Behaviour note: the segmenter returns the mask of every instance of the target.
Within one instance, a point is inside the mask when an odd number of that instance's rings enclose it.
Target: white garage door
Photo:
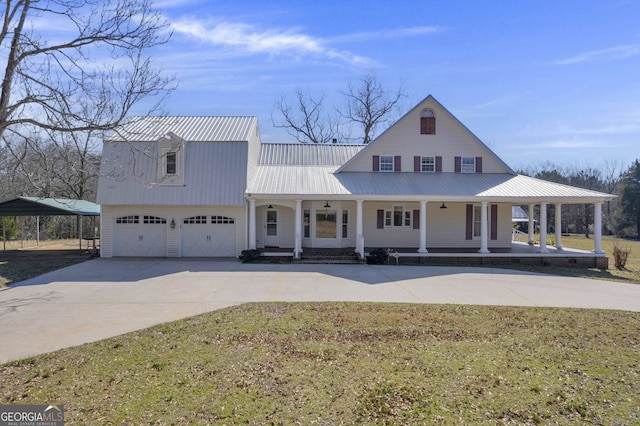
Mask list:
[[[139,257],[167,257],[167,219],[154,216],[124,216],[116,219],[114,230],[114,256]]]
[[[236,254],[236,234],[235,221],[233,218],[222,216],[196,216],[184,219],[182,227],[182,257],[234,257]]]

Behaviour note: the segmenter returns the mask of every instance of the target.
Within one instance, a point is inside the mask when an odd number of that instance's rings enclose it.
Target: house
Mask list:
[[[262,144],[256,117],[143,117],[132,122],[105,142],[97,200],[102,207],[102,256],[156,256],[179,257],[238,256],[243,249],[271,248],[286,249],[297,258],[308,248],[341,248],[363,254],[376,247],[389,248],[422,256],[444,251],[488,255],[512,250],[512,206],[540,206],[541,243],[537,251],[542,254],[561,248],[561,235],[556,234],[555,248],[546,247],[547,205],[555,204],[556,223],[561,221],[561,204],[593,203],[595,222],[594,254],[601,255],[601,205],[613,196],[518,175],[431,95],[420,103],[368,145]]]

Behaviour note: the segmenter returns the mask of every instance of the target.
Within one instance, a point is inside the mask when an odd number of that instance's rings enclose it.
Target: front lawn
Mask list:
[[[66,424],[477,424],[640,424],[640,408],[637,395],[640,378],[640,313],[568,309],[349,303],[260,303],[239,306],[85,345],[0,366],[0,404],[65,404]]]

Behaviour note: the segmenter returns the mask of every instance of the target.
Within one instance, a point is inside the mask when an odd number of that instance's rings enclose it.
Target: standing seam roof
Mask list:
[[[250,136],[250,131],[257,126],[257,118],[248,116],[148,116],[144,117],[135,117],[108,138],[109,141],[155,141],[171,132],[185,141],[208,141],[212,142],[221,141],[227,142],[240,141],[247,141]]]

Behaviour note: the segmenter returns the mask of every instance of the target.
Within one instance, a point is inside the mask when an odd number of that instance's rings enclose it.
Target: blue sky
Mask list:
[[[316,95],[323,93],[328,107],[340,106],[348,83],[372,72],[390,92],[402,86],[408,97],[403,102],[403,114],[430,93],[515,170],[551,162],[567,166],[599,166],[606,160],[627,163],[640,157],[640,1],[558,1],[359,1],[231,1],[165,0],[154,2],[175,31],[171,42],[154,52],[155,61],[169,74],[175,75],[179,84],[166,106],[167,113],[177,115],[257,115],[263,142],[293,141],[285,132],[272,126],[271,116],[278,98],[293,95],[296,89],[308,89]]]

